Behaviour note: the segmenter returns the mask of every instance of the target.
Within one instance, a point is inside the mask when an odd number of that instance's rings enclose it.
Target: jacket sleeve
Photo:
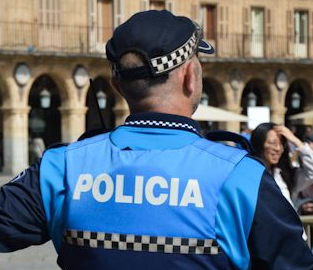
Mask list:
[[[300,219],[289,202],[284,198],[274,180],[267,172],[264,172],[260,184],[257,203],[254,217],[248,241],[248,246],[253,270],[279,270],[286,269],[309,270],[313,269],[313,256],[307,244],[302,238],[303,228]]]
[[[39,184],[39,169],[40,163],[35,163],[8,183],[2,186],[0,190],[0,252],[8,252],[20,249],[33,245],[43,244],[50,239],[47,228],[45,214]]]

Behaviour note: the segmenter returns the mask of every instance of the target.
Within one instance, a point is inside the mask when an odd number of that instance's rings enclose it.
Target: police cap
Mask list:
[[[124,80],[132,80],[158,76],[167,73],[181,65],[193,56],[197,51],[209,54],[215,53],[213,47],[207,42],[202,39],[202,29],[194,22],[186,17],[173,15],[171,12],[164,10],[160,11],[154,10],[139,12],[115,29],[113,36],[106,44],[106,52],[108,60],[113,64],[113,74],[117,79]],[[134,68],[122,69],[119,65],[119,60],[126,52],[136,52],[141,54],[146,61],[146,65]]]

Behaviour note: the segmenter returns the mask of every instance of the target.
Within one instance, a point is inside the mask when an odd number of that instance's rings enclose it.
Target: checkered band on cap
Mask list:
[[[222,251],[215,240],[209,239],[185,238],[176,237],[154,236],[144,235],[122,234],[85,231],[69,230],[65,230],[64,235],[64,240],[67,244],[87,247],[120,250],[155,252],[166,253],[189,254],[196,254],[217,255]]]
[[[182,64],[191,57],[194,52],[197,45],[196,31],[187,42],[177,49],[168,54],[167,55],[158,57],[151,59],[151,61],[154,71],[155,74],[159,74],[170,71],[170,70],[175,68]]]

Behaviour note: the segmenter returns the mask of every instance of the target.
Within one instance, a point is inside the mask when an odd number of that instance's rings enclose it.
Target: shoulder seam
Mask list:
[[[239,162],[246,156],[247,156],[247,154],[243,155],[239,160],[240,161],[235,162],[232,160],[226,158],[222,156],[217,154],[218,153],[214,153],[210,151],[206,151],[207,149],[211,147],[210,145],[208,148],[204,149],[200,147],[199,147],[196,145],[192,144],[192,146],[193,146],[204,152],[205,152],[219,158],[225,161],[229,161],[227,162],[234,164],[232,165],[236,165]]]
[[[68,147],[67,152],[72,150],[76,150],[77,149],[85,146],[88,145],[95,143],[97,143],[102,140],[108,139],[109,138],[109,134],[107,133],[106,132],[105,136],[101,136],[97,135],[95,135],[100,137],[96,140],[88,142],[89,141],[87,140],[91,138],[86,138],[85,140],[81,141],[77,141],[71,144],[70,143],[70,147]],[[79,144],[77,145],[75,147],[75,144]],[[102,134],[100,135],[105,135],[103,134]]]

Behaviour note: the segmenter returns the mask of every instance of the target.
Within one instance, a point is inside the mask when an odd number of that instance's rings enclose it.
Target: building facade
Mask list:
[[[96,101],[90,87],[89,78],[93,78],[93,84],[105,125],[110,129],[122,123],[128,114],[127,104],[110,85],[111,70],[105,54],[105,45],[114,28],[138,11],[153,9],[167,9],[178,15],[188,16],[203,26],[205,38],[213,44],[216,52],[211,56],[199,55],[203,68],[204,92],[203,103],[226,109],[233,112],[247,114],[247,107],[260,106],[269,106],[271,121],[290,124],[289,115],[308,110],[313,109],[313,70],[313,0],[238,0],[105,0],[0,0],[0,162],[2,174],[16,174],[36,159],[42,143],[46,146],[58,142],[70,142],[75,140],[86,130],[101,127],[101,122],[95,105]],[[239,131],[241,127],[239,122],[201,123],[204,129],[223,129]],[[300,123],[311,124],[310,120],[300,121]]]

